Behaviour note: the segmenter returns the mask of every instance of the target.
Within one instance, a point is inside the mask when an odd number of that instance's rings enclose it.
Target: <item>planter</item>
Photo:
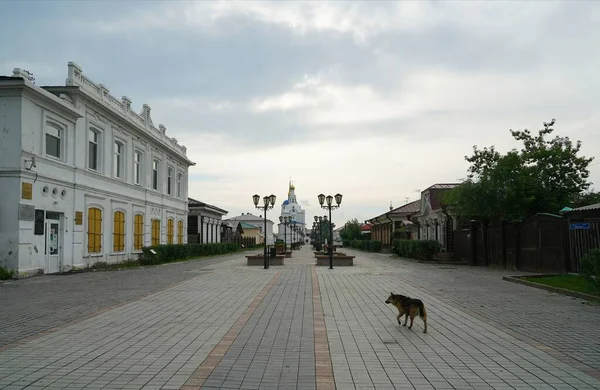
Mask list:
[[[277,255],[280,256],[284,256],[286,258],[291,258],[292,256],[292,251],[285,251],[287,252],[280,251],[282,252],[277,252]]]
[[[344,256],[338,255],[333,257],[333,266],[353,266],[353,260],[356,256]],[[316,255],[316,266],[329,266],[329,255]]]
[[[260,255],[253,255],[245,256],[247,260],[247,265],[250,266],[264,266],[264,257],[261,253]],[[284,256],[282,255],[277,255],[277,256],[269,258],[269,265],[274,266],[280,266],[284,265]]]

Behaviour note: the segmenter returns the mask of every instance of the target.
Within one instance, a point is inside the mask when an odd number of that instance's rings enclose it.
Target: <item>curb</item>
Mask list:
[[[503,280],[536,288],[545,290],[551,292],[559,293],[565,295],[579,298],[600,303],[600,296],[591,295],[591,294],[582,293],[562,288],[550,286],[521,279],[520,277],[510,276],[503,276]],[[556,276],[556,274],[549,274],[547,275],[535,275],[535,277]]]

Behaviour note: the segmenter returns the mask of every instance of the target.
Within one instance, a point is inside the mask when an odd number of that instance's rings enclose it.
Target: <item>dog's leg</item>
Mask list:
[[[401,324],[401,318],[402,314],[400,311],[397,316],[397,321],[400,326]]]
[[[408,317],[409,316],[408,312],[405,312],[405,320],[403,326],[406,326],[407,325]]]
[[[409,329],[411,329],[412,328],[414,319],[416,312],[415,308],[410,307],[410,324],[408,328]]]
[[[427,333],[427,314],[425,309],[424,306],[421,314],[422,318],[422,319],[424,323],[424,329],[423,333]]]

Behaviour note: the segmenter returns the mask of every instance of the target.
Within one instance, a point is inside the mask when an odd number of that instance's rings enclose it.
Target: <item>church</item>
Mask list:
[[[288,192],[288,198],[283,201],[281,208],[281,217],[285,217],[292,216],[292,224],[295,220],[297,227],[304,237],[306,229],[305,218],[305,211],[297,201],[295,191],[295,187],[290,180]],[[283,223],[278,223],[278,232],[277,239],[283,241],[285,238],[286,244],[292,244],[291,235],[291,228],[289,224],[285,227]],[[286,231],[284,234],[284,228]]]

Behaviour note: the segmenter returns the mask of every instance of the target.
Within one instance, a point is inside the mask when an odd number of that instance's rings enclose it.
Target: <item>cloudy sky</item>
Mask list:
[[[324,213],[318,206],[316,194],[344,194],[343,206],[334,212],[334,222],[372,217],[419,195],[416,191],[437,183],[455,182],[466,175],[465,154],[470,154],[473,145],[496,145],[502,152],[514,146],[508,129],[540,129],[542,122],[557,118],[556,133],[583,140],[584,154],[595,157],[600,149],[600,2],[578,1],[348,2],[271,2],[49,1],[3,1],[0,16],[0,31],[4,37],[0,52],[0,73],[9,75],[16,66],[32,71],[39,85],[65,83],[68,60],[78,63],[92,80],[106,85],[115,97],[129,96],[138,112],[144,103],[151,105],[153,122],[166,124],[168,133],[188,147],[188,155],[198,164],[190,170],[190,196],[229,210],[229,217],[253,210],[251,194],[276,194],[280,202],[286,197],[289,177],[296,183],[298,199],[306,205],[307,217]],[[600,190],[600,163],[591,167],[596,188]]]

